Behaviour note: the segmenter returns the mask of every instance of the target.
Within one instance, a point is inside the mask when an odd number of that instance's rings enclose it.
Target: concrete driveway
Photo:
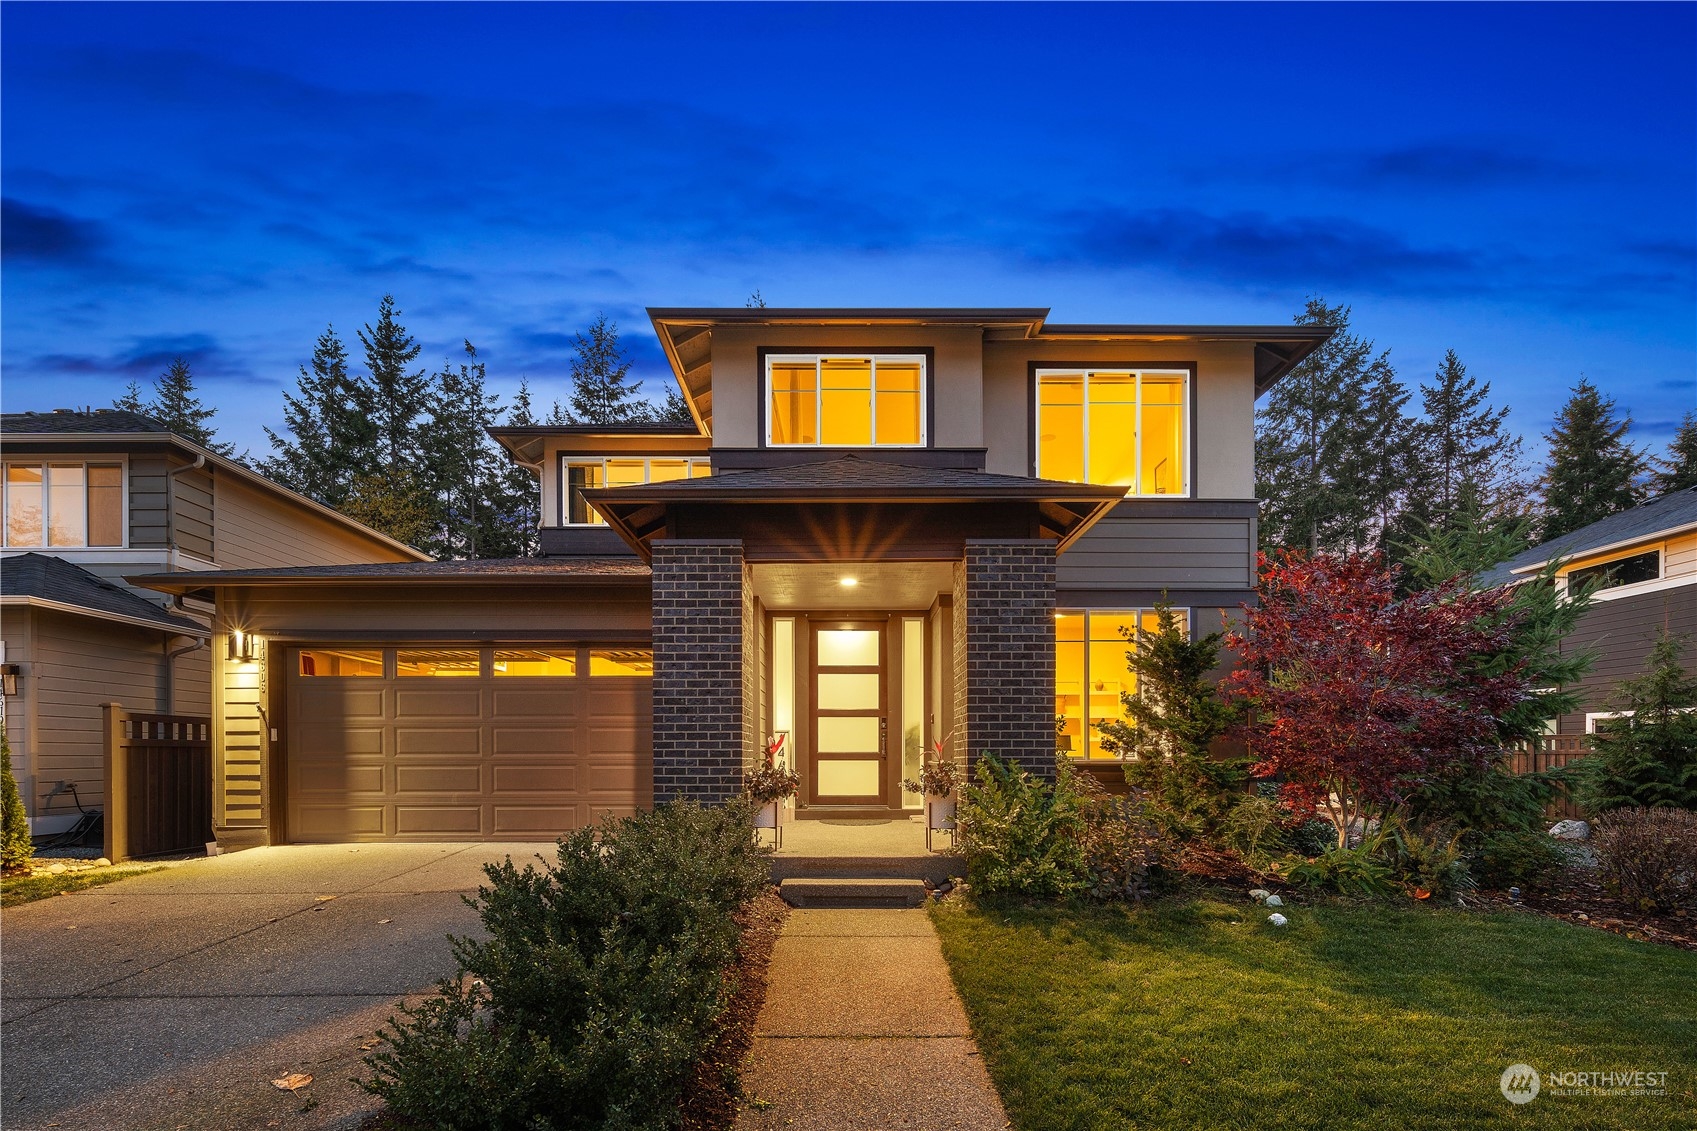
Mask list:
[[[524,862],[550,845],[384,845],[269,847],[174,865],[164,871],[7,910],[0,925],[3,966],[0,1004],[0,1117],[6,1127],[215,1129],[346,1127],[376,1106],[346,1078],[363,1072],[362,1049],[401,999],[417,996],[453,968],[447,934],[471,934],[479,924],[460,897],[483,883],[482,864],[511,856]],[[269,1082],[291,1072],[311,1073],[314,1083],[291,1095]]]

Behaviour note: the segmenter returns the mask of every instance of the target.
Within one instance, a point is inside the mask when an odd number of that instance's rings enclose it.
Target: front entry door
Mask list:
[[[887,794],[887,696],[884,669],[884,623],[833,621],[813,624],[813,748],[810,790],[815,804],[884,805]]]

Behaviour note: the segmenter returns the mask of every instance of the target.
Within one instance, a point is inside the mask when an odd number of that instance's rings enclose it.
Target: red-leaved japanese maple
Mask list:
[[[1406,598],[1396,594],[1396,574],[1375,555],[1306,557],[1289,552],[1273,560],[1261,557],[1260,605],[1246,610],[1246,623],[1227,640],[1242,662],[1229,681],[1229,694],[1252,705],[1251,744],[1257,775],[1280,775],[1286,797],[1332,823],[1343,847],[1353,824],[1384,813],[1415,780],[1460,762],[1484,763],[1497,748],[1497,716],[1528,694],[1520,667],[1494,671],[1488,657],[1502,650],[1512,625],[1502,609],[1511,596],[1506,589],[1472,593],[1462,582],[1447,583]]]

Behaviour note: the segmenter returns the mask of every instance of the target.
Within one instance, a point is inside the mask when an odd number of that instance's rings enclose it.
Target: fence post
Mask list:
[[[106,799],[103,825],[104,831],[104,854],[113,864],[128,858],[128,761],[125,743],[124,726],[127,714],[121,703],[111,702],[102,705],[103,720]]]

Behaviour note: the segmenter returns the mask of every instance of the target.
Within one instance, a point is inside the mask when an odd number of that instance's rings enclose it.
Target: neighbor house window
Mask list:
[[[616,487],[703,477],[711,472],[708,458],[633,456],[627,457],[586,458],[564,456],[566,490],[565,495],[565,522],[569,525],[604,525],[605,521],[581,495],[585,488]]]
[[[1661,575],[1661,551],[1658,549],[1621,558],[1599,564],[1570,570],[1565,576],[1570,589],[1575,589],[1589,582],[1597,581],[1599,590],[1659,580]]]
[[[890,446],[922,446],[925,442],[926,359],[920,356],[820,355],[812,356],[771,356],[767,358],[767,443],[776,447],[801,445],[851,447]]]
[[[1176,371],[1134,370],[1038,370],[1036,377],[1036,470],[1039,478],[1126,487],[1129,495],[1185,495],[1189,493],[1187,440],[1188,373]]]
[[[69,462],[6,463],[5,467],[5,545],[20,547],[119,547],[124,543],[124,474],[122,464]]]
[[[1149,609],[1100,609],[1092,610],[1063,610],[1056,613],[1056,672],[1055,705],[1059,750],[1068,757],[1098,759],[1116,756],[1102,748],[1099,724],[1123,717],[1122,696],[1136,693],[1136,678],[1127,664],[1127,653],[1134,645],[1121,631],[1154,633],[1158,627],[1156,611]],[[1188,613],[1175,609],[1182,630],[1188,623]]]

